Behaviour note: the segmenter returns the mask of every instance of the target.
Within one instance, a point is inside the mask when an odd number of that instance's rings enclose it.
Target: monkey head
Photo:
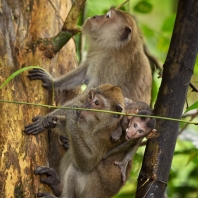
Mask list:
[[[122,112],[124,108],[124,97],[123,97],[121,89],[119,87],[110,85],[111,84],[104,84],[94,89],[91,89],[87,95],[86,99],[82,107],[85,108],[110,111]],[[100,127],[102,127],[108,125],[109,127],[116,126],[117,126],[120,121],[122,117],[121,115],[117,114],[113,114],[100,112],[96,112],[84,110],[82,110],[77,112],[78,122],[86,122],[86,124],[91,125],[92,122],[95,128],[96,125],[100,125]]]
[[[126,130],[126,140],[134,139],[139,138],[148,137],[146,138],[151,138],[155,135],[153,134],[157,131],[154,129],[156,122],[157,121],[153,118],[139,117],[137,117],[134,116],[130,118],[129,124],[127,129]],[[143,110],[138,112],[139,115],[151,115],[151,113],[150,112],[146,110]],[[151,133],[152,132],[154,133]],[[153,135],[150,135],[151,134]]]
[[[90,42],[90,47],[92,45],[103,48],[115,48],[124,46],[129,43],[132,42],[134,46],[135,45],[135,41],[139,38],[137,38],[138,32],[135,20],[134,19],[131,15],[118,9],[111,8],[105,15],[95,16],[88,19],[85,23],[82,28],[82,32],[86,35]]]

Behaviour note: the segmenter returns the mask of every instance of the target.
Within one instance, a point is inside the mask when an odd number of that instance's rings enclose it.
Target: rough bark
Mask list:
[[[68,0],[52,0],[53,6],[46,0],[39,1],[31,0],[2,0],[0,4],[0,84],[15,71],[23,67],[33,65],[42,67],[49,71],[54,76],[58,76],[69,71],[77,65],[75,53],[75,47],[72,39],[51,59],[47,58],[41,50],[37,48],[32,48],[32,43],[40,38],[54,37],[62,29],[63,21],[59,18],[65,19],[72,3]],[[44,115],[49,111],[45,108],[31,106],[0,103],[0,154],[1,158],[0,165],[0,197],[19,197],[35,197],[35,193],[40,189],[43,191],[48,191],[39,183],[39,177],[33,174],[33,170],[38,166],[45,166],[50,163],[48,159],[49,147],[49,140],[50,144],[51,150],[56,150],[58,146],[57,140],[53,138],[48,138],[48,132],[42,133],[36,136],[26,135],[22,132],[25,125],[31,122],[32,117],[39,115]],[[9,83],[7,86],[0,90],[0,96],[1,100],[10,100],[23,101],[35,103],[48,104],[48,92],[41,87],[41,81],[30,81],[26,78],[28,72],[24,72]],[[60,156],[56,154],[51,160],[57,162],[51,165],[56,167]],[[76,93],[75,91],[70,94],[67,92],[66,97],[71,98]],[[55,14],[58,9],[59,15]],[[56,152],[61,154],[61,151]]]
[[[195,0],[187,1],[183,0],[179,0],[176,20],[169,50],[164,66],[162,80],[154,110],[155,115],[160,116],[176,118],[181,118],[188,88],[193,71],[198,49],[198,2]],[[178,122],[162,120],[157,120],[156,130],[158,130],[157,137],[148,141],[147,144],[142,166],[138,181],[138,185],[136,195],[137,198],[155,197],[160,198],[164,196],[169,174],[176,141],[180,124]]]

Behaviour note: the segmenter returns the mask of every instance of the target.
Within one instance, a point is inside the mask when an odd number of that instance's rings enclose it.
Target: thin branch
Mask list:
[[[65,21],[63,26],[62,31],[68,31],[68,30],[72,32],[73,34],[73,35],[77,33],[78,31],[79,33],[79,29],[77,27],[78,15],[79,17],[80,13],[82,10],[86,1],[87,0],[75,0],[70,11],[69,12],[67,17]]]
[[[69,12],[67,17],[61,30],[56,36],[49,38],[41,38],[37,41],[32,44],[32,50],[36,50],[34,48],[38,47],[43,52],[46,57],[50,59],[54,57],[54,56],[73,36],[79,32],[80,32],[80,30],[77,26],[78,17],[83,8],[86,1],[87,0],[75,0],[70,11]],[[50,0],[49,1],[53,7],[54,7]],[[59,14],[58,15],[60,18]]]
[[[46,107],[52,109],[61,109],[76,110],[80,110],[96,112],[108,113],[127,116],[141,117],[152,118],[166,120],[179,122],[193,124],[197,125],[198,123],[198,122],[192,122],[184,120],[172,118],[157,116],[146,115],[136,114],[131,114],[123,112],[117,112],[105,110],[92,109],[86,108],[74,107],[60,106],[56,106],[41,104],[30,103],[24,102],[16,101],[0,100],[0,102],[7,103],[29,105],[35,106]]]
[[[51,5],[55,11],[56,13],[59,17],[64,24],[64,21],[60,15],[56,8],[51,1],[52,0],[48,0]]]
[[[189,86],[192,88],[192,92],[198,92],[197,88],[196,88],[191,82]]]

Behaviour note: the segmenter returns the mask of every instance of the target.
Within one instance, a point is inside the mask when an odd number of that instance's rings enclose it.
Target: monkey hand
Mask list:
[[[44,116],[37,116],[33,118],[32,121],[33,123],[26,126],[25,125],[25,129],[23,130],[26,134],[30,135],[31,134],[35,135],[41,132],[45,129],[42,123],[44,118]]]
[[[53,195],[49,193],[37,193],[37,197],[46,198],[58,198]]]
[[[38,175],[44,175],[47,177],[41,177],[40,180],[42,183],[46,184],[52,188],[53,192],[56,196],[60,196],[62,194],[62,190],[61,183],[58,176],[56,172],[53,168],[51,168],[44,166],[39,166],[41,167],[37,167],[34,171],[35,174]]]
[[[30,70],[28,75],[27,77],[31,80],[41,80],[43,82],[42,86],[47,89],[52,89],[53,87],[53,78],[46,72],[44,70],[35,68],[35,69]]]
[[[120,170],[121,168],[122,182],[125,183],[126,181],[126,170],[128,163],[128,161],[124,161],[124,160],[120,162],[115,161],[115,163],[118,167],[119,165]]]
[[[29,135],[30,134],[36,135],[37,134],[45,130],[46,129],[48,129],[55,128],[57,123],[58,123],[58,119],[56,117],[49,115],[47,116],[37,116],[32,119],[32,121],[33,123],[26,126],[25,127],[24,132]]]
[[[58,138],[58,140],[61,146],[62,145],[66,151],[67,150],[69,149],[69,141],[67,136],[60,135]]]

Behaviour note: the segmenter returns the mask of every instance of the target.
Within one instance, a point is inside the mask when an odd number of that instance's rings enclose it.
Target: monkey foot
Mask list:
[[[51,187],[53,191],[56,196],[60,196],[62,192],[61,183],[58,176],[56,172],[53,168],[51,168],[44,166],[39,166],[41,167],[37,167],[34,171],[35,174],[38,175],[45,175],[48,177],[41,177],[40,180],[42,183],[46,184]]]
[[[120,170],[121,168],[122,182],[125,183],[126,181],[126,170],[128,163],[128,161],[123,161],[119,162],[115,161],[115,163],[118,167],[119,165]]]

